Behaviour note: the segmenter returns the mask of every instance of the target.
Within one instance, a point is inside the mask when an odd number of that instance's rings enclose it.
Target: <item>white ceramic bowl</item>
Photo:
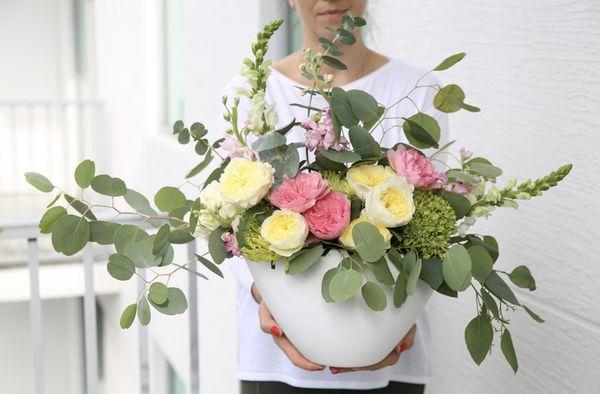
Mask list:
[[[274,270],[268,263],[247,262],[249,269],[264,300],[284,333],[305,357],[316,363],[328,366],[343,367],[360,367],[375,364],[387,356],[401,340],[414,323],[428,301],[433,291],[427,284],[419,280],[415,291],[399,309],[393,305],[393,286],[383,286],[388,300],[387,308],[380,312],[372,311],[365,303],[359,291],[352,299],[342,303],[328,303],[322,298],[321,291],[322,278],[326,271],[338,265],[343,257],[338,251],[332,250],[305,272],[295,276],[285,275],[283,264],[278,264]],[[388,263],[394,277],[399,273],[393,265]]]

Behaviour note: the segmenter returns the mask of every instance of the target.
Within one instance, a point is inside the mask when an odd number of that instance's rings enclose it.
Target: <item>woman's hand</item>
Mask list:
[[[310,371],[319,371],[324,370],[325,366],[314,363],[305,358],[285,336],[277,324],[272,315],[254,284],[253,283],[251,291],[254,298],[259,304],[259,308],[258,312],[261,329],[266,333],[271,334],[274,341],[295,366]]]
[[[413,325],[409,331],[404,337],[401,341],[388,356],[381,361],[377,363],[370,366],[355,368],[344,368],[330,367],[331,373],[335,374],[344,372],[365,371],[372,371],[380,369],[389,366],[394,365],[399,359],[402,352],[413,347],[416,330],[416,325]]]

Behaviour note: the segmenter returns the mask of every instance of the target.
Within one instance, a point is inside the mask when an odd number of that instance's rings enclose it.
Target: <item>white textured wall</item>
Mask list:
[[[538,325],[521,312],[512,314],[511,330],[520,361],[520,371],[515,377],[504,360],[496,341],[491,355],[479,368],[472,362],[464,344],[464,328],[475,312],[473,300],[467,296],[456,302],[439,297],[434,302],[434,342],[433,359],[436,375],[428,393],[598,393],[600,389],[600,289],[599,285],[600,221],[596,204],[600,186],[598,150],[600,146],[600,2],[596,0],[473,1],[449,2],[427,0],[373,1],[373,45],[386,54],[431,68],[447,55],[465,50],[469,56],[454,69],[439,76],[445,83],[459,83],[465,90],[469,102],[482,108],[479,114],[461,113],[450,115],[451,136],[460,140],[455,149],[464,146],[490,159],[504,170],[506,177],[515,176],[519,179],[536,178],[566,162],[575,164],[572,173],[559,187],[532,201],[522,203],[518,211],[505,208],[477,227],[477,231],[495,235],[500,243],[501,256],[497,264],[507,270],[521,264],[530,265],[538,283],[538,290],[533,293],[517,290],[517,296],[546,319],[546,324]]]

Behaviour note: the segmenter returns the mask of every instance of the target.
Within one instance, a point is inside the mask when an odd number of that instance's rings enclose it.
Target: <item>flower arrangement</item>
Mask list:
[[[345,258],[323,277],[323,302],[345,302],[359,293],[375,314],[389,306],[383,287],[393,286],[393,307],[400,307],[414,291],[419,278],[440,294],[456,298],[461,291],[474,290],[479,313],[466,327],[465,338],[469,353],[479,365],[491,348],[494,331],[500,334],[502,351],[515,373],[518,366],[505,312],[520,307],[540,324],[543,320],[517,299],[505,280],[533,292],[537,285],[529,269],[522,265],[507,273],[494,267],[500,248],[492,236],[468,232],[477,219],[490,216],[496,207],[518,208],[518,200],[528,200],[555,186],[571,171],[570,163],[542,178],[518,183],[512,178],[501,189],[496,183],[503,171],[484,157],[477,157],[463,148],[455,166],[441,172],[435,165],[455,141],[439,146],[440,128],[435,118],[419,111],[400,123],[408,142],[382,147],[372,135],[394,105],[408,99],[408,94],[389,107],[382,106],[368,92],[332,87],[333,77],[322,72],[324,64],[339,70],[347,67],[340,59],[343,46],[355,43],[354,31],[366,24],[362,18],[345,15],[339,28],[331,30],[331,38],[322,38],[323,53],[305,50],[305,62],[300,69],[312,86],[298,90],[300,95],[310,95],[309,105],[293,104],[307,109],[306,120],[291,120],[287,126],[276,130],[277,116],[273,104],[266,101],[265,94],[270,62],[265,59],[269,39],[283,22],[279,20],[268,23],[252,45],[253,59],[244,59],[242,72],[247,82],[232,102],[224,96],[225,119],[229,126],[221,139],[209,143],[206,129],[200,122],[187,127],[179,120],[172,129],[181,145],[191,143],[203,160],[186,174],[186,182],[198,192],[190,199],[178,187],[162,187],[154,197],[154,208],[147,198],[127,186],[123,180],[105,174],[96,175],[94,162],[85,159],[75,170],[75,180],[81,191],[78,197],[68,194],[39,173],[26,173],[26,180],[42,192],[58,191],[40,222],[40,232],[51,234],[55,250],[73,256],[89,242],[116,247],[107,264],[108,273],[120,281],[139,275],[146,283],[136,302],[125,309],[120,320],[123,328],[131,327],[136,315],[144,326],[151,321],[150,305],[159,312],[170,315],[182,313],[188,308],[184,292],[167,284],[172,274],[180,269],[191,270],[196,261],[221,277],[219,266],[227,257],[240,256],[257,264],[284,264],[288,275],[301,275],[332,249],[340,250]],[[480,109],[465,102],[465,92],[457,85],[419,85],[420,79],[412,89],[435,89],[434,107],[447,114],[462,110],[476,112]],[[207,238],[209,252],[186,264],[175,264],[172,245],[189,243],[196,238]],[[98,220],[95,212],[102,209],[141,218],[137,225]],[[448,57],[428,73],[444,71],[464,59],[464,52]],[[83,191],[89,188],[111,200],[105,204],[91,203],[83,197]],[[286,134],[297,126],[305,131],[305,143],[287,143]],[[215,157],[222,160],[199,185],[191,180],[211,165]],[[251,101],[251,107],[240,125],[240,96]],[[328,108],[311,107],[312,97],[319,95],[326,100]],[[363,279],[365,271],[373,271],[378,282]],[[151,280],[138,273],[147,268],[156,274]],[[388,262],[397,268],[399,275],[393,277]],[[66,206],[54,205],[63,196]]]

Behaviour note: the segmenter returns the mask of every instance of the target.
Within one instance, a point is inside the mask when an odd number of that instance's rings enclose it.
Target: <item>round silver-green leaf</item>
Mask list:
[[[84,189],[90,186],[92,180],[95,174],[95,163],[90,160],[83,160],[77,167],[75,171],[75,178],[76,182],[80,187]]]
[[[118,280],[125,281],[130,279],[134,275],[135,271],[135,267],[132,261],[127,257],[123,255],[119,254],[114,254],[109,257],[109,261],[107,265],[107,269],[110,275],[114,278]]]
[[[382,288],[374,282],[369,281],[364,284],[361,289],[362,295],[365,301],[369,308],[375,311],[382,311],[386,308],[387,304],[387,300],[386,295]]]
[[[39,224],[40,232],[43,234],[47,234],[51,233],[57,221],[63,216],[67,214],[67,210],[61,206],[56,206],[47,210],[40,220]]]
[[[335,302],[343,302],[354,296],[354,295],[362,285],[362,277],[360,273],[354,270],[341,269],[332,277],[329,287],[329,294]]]
[[[465,247],[459,244],[455,244],[449,248],[442,264],[442,272],[446,283],[452,290],[459,291],[463,291],[469,287],[471,280],[471,262],[469,254]]]
[[[73,255],[83,249],[89,240],[90,236],[90,229],[89,224],[85,218],[80,217],[73,215],[62,215],[55,224],[52,233],[52,244],[55,250],[62,253],[67,256]]]

